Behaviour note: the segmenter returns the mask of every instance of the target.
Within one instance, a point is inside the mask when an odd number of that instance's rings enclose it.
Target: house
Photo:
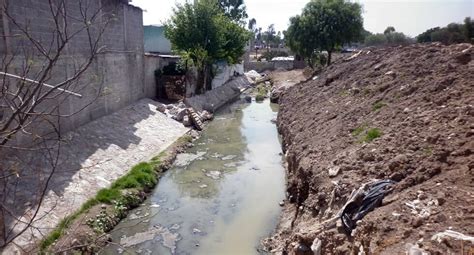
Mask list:
[[[171,42],[165,37],[164,30],[164,26],[148,25],[150,26],[144,26],[144,48],[145,52],[166,55],[171,55],[172,49]]]

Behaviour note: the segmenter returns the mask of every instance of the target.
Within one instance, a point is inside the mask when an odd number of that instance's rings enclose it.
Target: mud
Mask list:
[[[433,254],[460,253],[463,248],[465,252],[474,247],[473,243],[448,237],[438,242],[433,236],[448,229],[470,236],[474,236],[474,77],[473,46],[468,44],[445,46],[438,44],[417,44],[412,46],[369,50],[350,60],[345,61],[350,55],[339,59],[313,80],[295,85],[287,89],[280,98],[281,108],[278,117],[278,128],[283,137],[283,144],[287,162],[287,197],[277,234],[264,241],[267,250],[275,253],[292,254],[317,254],[319,241],[321,254],[404,254],[408,251],[424,251]],[[383,204],[364,217],[350,236],[343,232],[338,222],[332,225],[322,225],[337,214],[353,190],[372,179],[390,179],[396,181],[395,190],[385,198]]]

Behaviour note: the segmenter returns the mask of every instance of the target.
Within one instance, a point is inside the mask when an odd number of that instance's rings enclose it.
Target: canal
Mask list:
[[[163,175],[157,187],[143,205],[129,213],[128,217],[119,224],[112,232],[112,243],[101,253],[109,254],[257,254],[261,239],[269,235],[276,227],[280,211],[279,202],[284,199],[285,185],[285,174],[279,138],[276,126],[270,121],[277,116],[277,106],[272,104],[267,100],[261,103],[246,103],[240,100],[222,108],[194,143],[194,147],[179,155],[172,168]]]

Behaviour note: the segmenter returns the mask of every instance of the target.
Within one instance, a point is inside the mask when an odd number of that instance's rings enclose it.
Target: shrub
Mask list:
[[[264,100],[265,98],[265,96],[261,94],[258,94],[255,99],[257,102],[260,102]]]
[[[271,61],[273,58],[278,57],[287,57],[289,56],[287,52],[283,51],[271,51],[267,52],[264,52],[260,58],[264,58],[268,61]]]

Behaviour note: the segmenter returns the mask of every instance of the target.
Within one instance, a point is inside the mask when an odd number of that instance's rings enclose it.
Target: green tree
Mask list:
[[[246,11],[246,7],[243,0],[219,0],[218,2],[219,6],[223,11],[226,16],[235,21],[242,24],[242,23],[245,24],[244,21],[248,16]]]
[[[359,39],[362,33],[363,29],[362,9],[360,4],[351,2],[344,0],[311,0],[305,7],[301,15],[290,19],[290,26],[285,35],[288,44],[293,51],[299,54],[306,59],[309,65],[312,66],[314,57],[317,51],[328,51],[327,64],[330,65],[331,61],[331,54],[336,48]]]
[[[474,22],[470,17],[466,17],[464,20],[463,32],[465,37],[468,43],[469,42],[474,43]]]
[[[218,60],[225,60],[229,63],[233,64],[239,61],[245,50],[245,46],[249,38],[249,33],[241,26],[236,22],[224,15],[217,2],[213,0],[199,0],[193,4],[187,3],[182,5],[178,4],[174,9],[174,13],[165,26],[165,35],[171,42],[174,50],[181,55],[183,59],[196,67],[198,74],[196,93],[200,94],[210,89],[210,82],[212,74],[212,70],[211,65]]]
[[[386,35],[392,33],[396,31],[394,27],[392,26],[387,27],[384,31],[385,36]]]
[[[417,36],[417,41],[421,43],[426,42],[441,42],[445,44],[449,44],[467,42],[473,42],[474,32],[474,21],[472,21],[470,17],[466,17],[463,24],[451,23],[444,27],[443,28],[437,27],[429,29]]]

